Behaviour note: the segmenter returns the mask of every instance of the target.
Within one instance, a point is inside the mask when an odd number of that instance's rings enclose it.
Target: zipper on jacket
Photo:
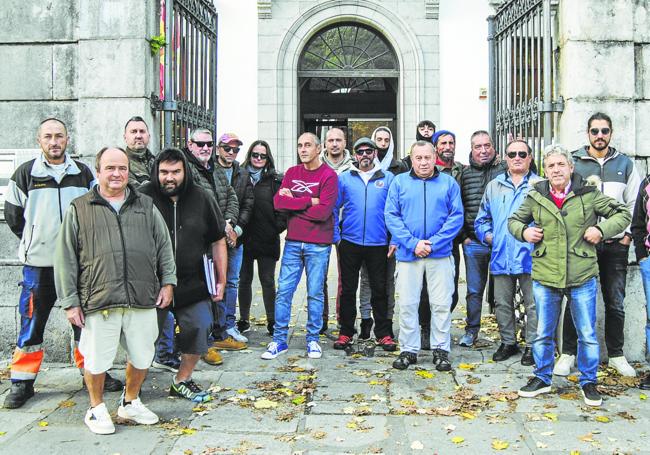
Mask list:
[[[426,217],[427,219],[426,199],[426,180],[423,180],[424,192],[423,190],[424,208],[424,228],[423,235],[426,236],[427,234]]]
[[[118,224],[118,228],[120,233],[120,238],[123,250],[124,279],[125,291],[127,296],[128,306],[130,309],[131,305],[131,299],[129,291],[128,282],[128,274],[126,252],[126,248],[123,231],[122,227],[120,214],[117,212],[110,206],[114,212],[116,216]]]
[[[61,190],[60,186],[57,186],[58,196],[59,210],[60,218],[60,222],[62,222],[63,215],[62,211],[61,196]]]
[[[363,226],[362,245],[366,246],[365,245],[366,223],[367,202],[367,189],[368,185],[366,183],[365,187],[364,206],[364,217]]]
[[[32,224],[31,229],[31,233],[29,243],[30,244],[26,245],[26,246],[24,254],[25,257],[24,262],[26,263],[29,250],[33,241],[35,225]]]
[[[174,214],[173,212],[174,234],[174,258],[176,264],[177,250],[177,233],[178,229],[177,222],[177,201],[173,201],[173,208]],[[172,293],[172,302],[171,306],[174,307],[175,305],[175,300]]]

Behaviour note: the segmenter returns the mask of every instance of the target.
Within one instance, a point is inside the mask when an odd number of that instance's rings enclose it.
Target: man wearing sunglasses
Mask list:
[[[589,117],[587,128],[589,144],[571,153],[575,162],[575,172],[586,179],[593,175],[601,180],[598,189],[605,194],[626,205],[631,214],[634,209],[641,180],[640,176],[632,160],[609,145],[611,140],[613,131],[611,118],[606,114],[598,112]],[[628,363],[623,353],[625,316],[624,303],[629,248],[632,237],[629,225],[624,231],[598,245],[596,249],[597,253],[601,287],[605,308],[605,340],[610,366],[616,369],[622,376],[636,376],[636,372]],[[574,363],[577,350],[577,336],[575,326],[568,311],[564,313],[562,353],[555,366],[554,374],[567,377]]]
[[[531,280],[532,261],[531,254],[533,247],[531,243],[519,241],[508,230],[508,218],[519,208],[537,177],[530,169],[532,160],[532,151],[527,142],[520,140],[514,140],[507,145],[506,153],[507,172],[499,175],[487,185],[474,226],[478,240],[485,245],[491,247],[490,272],[494,278],[495,312],[501,338],[501,345],[491,358],[495,361],[504,361],[519,352],[516,336],[514,302],[517,283],[522,291],[527,319],[525,334],[526,346],[520,364],[527,366],[534,365],[532,345],[536,335],[537,320]]]
[[[215,165],[215,172],[223,175],[235,191],[239,206],[239,214],[235,220],[231,220],[232,228],[227,233],[228,257],[227,280],[223,304],[224,314],[220,317],[219,324],[223,340],[232,338],[236,341],[245,343],[249,340],[240,333],[236,325],[236,312],[239,278],[243,256],[243,246],[241,240],[241,236],[252,215],[254,202],[253,187],[248,170],[241,168],[236,158],[242,142],[235,133],[225,133],[220,136]]]
[[[339,176],[339,191],[334,213],[335,219],[335,229],[334,240],[339,242],[339,257],[341,284],[342,289],[340,297],[340,334],[334,345],[334,349],[344,349],[352,343],[355,332],[356,308],[356,295],[359,282],[359,275],[362,265],[366,265],[370,284],[371,302],[377,342],[385,351],[396,351],[396,345],[390,333],[392,323],[387,314],[388,305],[386,288],[387,260],[394,252],[395,246],[388,246],[388,233],[384,218],[384,210],[389,188],[393,178],[393,174],[380,168],[376,161],[377,145],[367,137],[361,137],[354,145],[357,167],[345,172]]]

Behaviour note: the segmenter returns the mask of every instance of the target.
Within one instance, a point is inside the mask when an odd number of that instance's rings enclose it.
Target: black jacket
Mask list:
[[[174,202],[160,191],[158,176],[159,160],[154,161],[151,181],[139,188],[139,191],[152,197],[154,204],[162,214],[170,234],[174,251],[178,284],[174,291],[174,306],[185,306],[209,298],[205,277],[203,261],[203,256],[208,250],[211,244],[224,237],[225,222],[220,210],[214,198],[205,190],[193,182],[192,174],[186,158],[183,162],[185,173],[185,179],[180,188],[178,202]]]
[[[251,182],[248,170],[242,168],[238,162],[234,160],[232,167],[232,176],[230,184],[234,190],[237,197],[239,209],[239,214],[235,224],[244,231],[250,220],[253,212],[254,198],[253,186]],[[227,180],[226,170],[216,162],[215,174],[220,173]],[[236,244],[241,245],[241,236]]]
[[[282,176],[271,170],[263,174],[259,181],[254,187],[254,205],[251,218],[241,238],[244,246],[244,253],[254,258],[265,257],[271,257],[277,261],[280,257],[280,239],[279,234],[286,229],[287,215],[274,210],[273,197],[279,189],[282,182]]]
[[[469,162],[470,164],[464,168],[460,178],[461,193],[464,209],[464,226],[461,232],[462,240],[466,238],[477,240],[474,229],[474,223],[477,216],[482,198],[488,183],[498,175],[502,173],[506,170],[506,163],[495,156],[492,161],[484,165],[480,165],[474,162],[470,152]]]

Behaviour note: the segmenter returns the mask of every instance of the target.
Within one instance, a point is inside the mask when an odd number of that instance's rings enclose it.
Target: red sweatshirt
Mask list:
[[[283,196],[276,193],[274,197],[274,205],[277,211],[288,212],[288,222],[286,239],[296,241],[310,243],[324,243],[331,244],[333,240],[333,211],[338,194],[338,179],[336,173],[328,166],[323,164],[315,170],[308,170],[301,164],[289,168],[285,174],[280,189],[287,188],[291,190],[293,197]],[[319,204],[313,206],[311,198],[319,198]]]

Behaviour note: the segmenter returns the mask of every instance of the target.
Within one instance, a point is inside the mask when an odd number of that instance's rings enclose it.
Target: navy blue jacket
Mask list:
[[[354,168],[339,174],[339,189],[338,196],[334,211],[335,223],[334,242],[343,239],[361,246],[383,246],[388,245],[388,234],[384,218],[384,210],[389,188],[394,178],[393,174],[388,171],[377,170],[366,185],[360,175],[358,169]],[[337,219],[342,210],[341,223]]]
[[[454,178],[435,169],[434,174],[426,180],[416,176],[413,170],[396,176],[389,190],[385,211],[386,224],[392,236],[391,243],[397,245],[396,259],[400,261],[409,262],[417,260],[414,251],[419,240],[429,240],[431,244],[431,252],[427,258],[441,258],[450,256],[452,251],[452,242],[463,226],[464,217],[460,189]]]

